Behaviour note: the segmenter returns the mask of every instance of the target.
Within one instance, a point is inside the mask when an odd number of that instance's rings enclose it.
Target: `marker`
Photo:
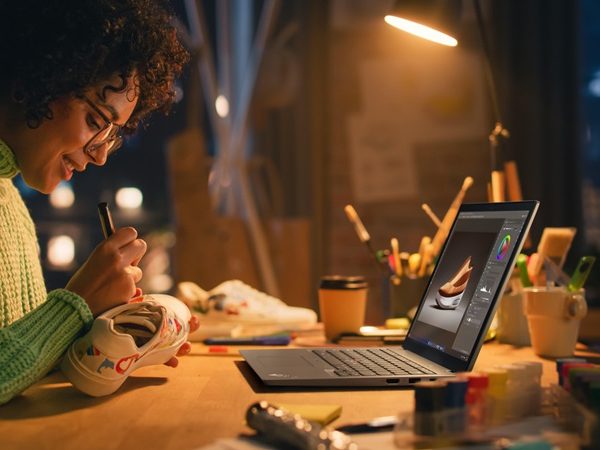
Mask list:
[[[566,288],[571,292],[579,291],[585,284],[593,266],[595,262],[596,258],[592,256],[583,256],[580,260]]]
[[[400,260],[399,245],[397,238],[392,238],[391,241],[392,255],[393,257],[395,274],[399,277],[402,276],[403,270]]]
[[[393,429],[399,422],[398,416],[385,416],[381,417],[375,418],[367,422],[361,423],[349,424],[338,427],[336,430],[344,433],[367,433],[389,431]]]
[[[533,285],[530,279],[528,274],[527,261],[527,256],[524,254],[520,254],[517,258],[516,264],[518,268],[519,272],[519,276],[523,287],[530,287]]]
[[[253,345],[276,346],[283,346],[288,345],[291,341],[291,337],[286,335],[280,335],[276,336],[268,336],[246,337],[217,337],[204,339],[203,343],[207,345]]]
[[[238,350],[232,349],[226,346],[216,345],[214,346],[210,346],[206,347],[206,350],[202,350],[198,352],[194,352],[193,355],[214,356],[241,356]]]
[[[101,224],[102,231],[105,239],[108,239],[115,231],[114,225],[110,211],[106,202],[102,202],[98,204],[98,211]]]

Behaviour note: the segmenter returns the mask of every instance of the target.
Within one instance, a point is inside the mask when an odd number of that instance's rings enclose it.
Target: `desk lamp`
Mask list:
[[[398,0],[391,13],[385,16],[385,21],[392,26],[422,38],[444,45],[454,47],[459,43],[455,37],[458,27],[461,9],[461,0]],[[517,201],[522,199],[522,194],[515,160],[504,162],[504,170],[499,168],[498,155],[498,149],[501,140],[509,139],[510,133],[502,123],[497,98],[497,91],[491,67],[489,51],[480,4],[478,0],[473,0],[483,51],[484,68],[490,94],[495,120],[495,124],[489,136],[491,155],[491,183],[488,183],[488,196],[491,201],[498,202],[505,200],[505,177],[509,200]]]

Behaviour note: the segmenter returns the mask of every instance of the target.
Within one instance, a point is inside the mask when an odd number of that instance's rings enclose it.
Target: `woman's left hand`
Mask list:
[[[184,356],[188,354],[191,350],[191,344],[189,341],[182,344],[177,353],[177,356]],[[199,321],[197,316],[193,315],[192,316],[189,322],[190,332],[191,333],[195,331],[199,328]],[[178,364],[178,358],[175,356],[165,363],[165,365],[175,368]]]

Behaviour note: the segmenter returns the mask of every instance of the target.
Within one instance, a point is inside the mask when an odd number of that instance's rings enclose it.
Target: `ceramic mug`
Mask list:
[[[575,349],[581,320],[587,313],[587,306],[583,289],[575,292],[569,292],[563,287],[533,287],[524,289],[524,311],[527,318],[532,346],[537,355],[555,358],[571,356]]]

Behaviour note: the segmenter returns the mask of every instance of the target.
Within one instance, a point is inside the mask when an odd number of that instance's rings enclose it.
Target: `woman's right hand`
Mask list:
[[[86,301],[94,317],[111,308],[127,302],[136,294],[136,283],[142,279],[142,271],[137,265],[145,253],[147,247],[145,241],[137,238],[137,231],[131,227],[119,228],[113,235],[98,245],[84,264],[74,275],[67,284],[66,289],[79,295]]]

